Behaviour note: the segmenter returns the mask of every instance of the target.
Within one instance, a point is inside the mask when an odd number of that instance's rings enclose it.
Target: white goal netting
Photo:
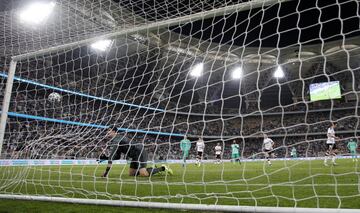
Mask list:
[[[360,208],[359,167],[357,156],[357,140],[359,128],[358,106],[360,85],[359,58],[360,39],[359,2],[354,0],[321,1],[257,0],[242,1],[234,0],[216,1],[206,0],[192,1],[178,0],[154,1],[124,0],[79,1],[61,0],[31,2],[19,0],[0,2],[0,101],[2,108],[0,139],[0,194],[135,201],[145,201],[188,204],[210,204],[214,205],[331,208]],[[114,164],[107,178],[101,177],[106,168],[106,161],[100,156],[110,156],[112,142],[106,135],[108,126],[116,126],[118,130],[147,153],[147,166],[161,168],[163,164],[172,169],[173,174],[164,171],[150,177],[129,176],[132,159],[125,152]],[[274,141],[273,152],[268,161],[263,142],[265,134]],[[186,135],[191,144],[186,163],[180,141]],[[200,165],[197,160],[198,153],[196,142],[202,137],[205,145]],[[328,150],[328,140],[335,142],[337,150]],[[327,134],[331,123],[336,123],[335,133]],[[214,150],[219,146],[219,154]]]

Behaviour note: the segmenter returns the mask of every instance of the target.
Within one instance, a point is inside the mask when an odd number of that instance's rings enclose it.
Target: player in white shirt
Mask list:
[[[268,138],[269,137],[265,134],[264,133],[263,147],[263,151],[265,154],[265,156],[269,165],[271,166],[272,164],[270,160],[270,157],[274,158],[273,148],[274,144],[274,141],[272,139]]]
[[[203,157],[203,153],[205,148],[205,144],[203,139],[201,136],[196,143],[196,147],[197,153],[195,166],[196,165],[200,167],[202,158]]]
[[[328,128],[327,133],[327,139],[326,143],[327,147],[327,150],[325,154],[324,165],[327,166],[328,166],[327,162],[328,158],[330,158],[331,157],[333,165],[337,165],[335,161],[336,160],[337,148],[335,142],[335,140],[339,139],[339,138],[335,136],[335,129],[337,125],[336,123],[332,123],[330,127]]]
[[[215,146],[215,156],[217,160],[215,163],[216,164],[220,164],[221,160],[222,148],[220,145],[220,143],[217,143],[217,146]]]

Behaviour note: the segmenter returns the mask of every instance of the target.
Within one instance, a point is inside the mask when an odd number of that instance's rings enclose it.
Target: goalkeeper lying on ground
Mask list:
[[[129,171],[129,176],[141,176],[146,177],[154,175],[157,173],[165,171],[167,175],[168,174],[172,175],[172,170],[163,164],[160,168],[146,168],[147,164],[147,153],[142,143],[136,143],[132,141],[125,135],[117,133],[117,127],[113,126],[108,128],[106,137],[110,140],[110,153],[109,157],[102,155],[100,156],[100,160],[108,160],[108,164],[106,170],[102,176],[106,178],[112,166],[112,161],[117,160],[121,158],[121,153],[123,153],[126,159],[131,159]]]

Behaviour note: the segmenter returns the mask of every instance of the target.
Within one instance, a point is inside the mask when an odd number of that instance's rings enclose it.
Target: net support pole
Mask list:
[[[13,60],[10,63],[10,65],[7,78],[5,92],[3,101],[2,106],[1,116],[0,121],[0,159],[1,157],[3,143],[5,132],[6,124],[8,116],[8,113],[10,102],[14,78],[16,67],[17,62]]]

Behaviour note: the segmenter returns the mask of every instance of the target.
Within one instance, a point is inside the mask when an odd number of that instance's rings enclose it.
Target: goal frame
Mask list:
[[[127,29],[121,29],[114,32],[86,39],[79,41],[61,45],[24,54],[13,56],[10,63],[3,102],[0,121],[0,153],[1,155],[5,131],[12,90],[16,68],[18,61],[69,49],[73,47],[92,43],[100,39],[109,39],[124,35],[131,35],[137,33],[159,29],[185,23],[189,21],[194,21],[215,16],[219,14],[224,15],[237,11],[238,12],[261,7],[287,2],[292,0],[254,0],[246,2],[194,14],[139,26]],[[193,204],[177,203],[164,203],[156,202],[134,201],[111,200],[95,199],[87,199],[73,198],[24,195],[10,194],[0,194],[0,199],[17,200],[54,202],[65,203],[87,204],[92,205],[119,206],[133,207],[150,208],[173,209],[198,210],[203,211],[241,212],[275,212],[279,213],[292,212],[301,212],[308,213],[312,212],[323,213],[334,213],[336,212],[353,213],[360,211],[356,209],[340,209],[318,208],[277,207],[253,206],[219,205]]]

